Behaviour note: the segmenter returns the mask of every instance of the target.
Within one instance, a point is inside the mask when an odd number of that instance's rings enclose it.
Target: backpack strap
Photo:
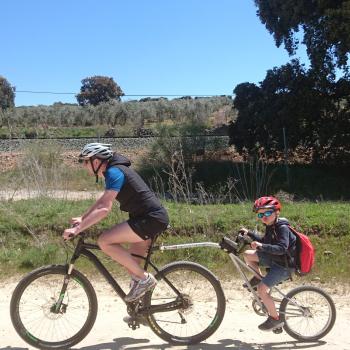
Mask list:
[[[292,262],[293,260],[293,258],[290,253],[288,247],[285,254],[284,255],[284,260],[285,268],[289,269],[290,267],[288,263],[288,257]],[[276,223],[278,221],[276,221],[273,226],[274,236],[275,240],[277,240]],[[291,281],[293,280],[292,277],[292,273],[289,273],[289,277]],[[290,232],[290,225],[285,224],[281,224],[287,226],[289,229]],[[295,258],[294,261],[295,262]],[[295,265],[295,263],[293,264]]]

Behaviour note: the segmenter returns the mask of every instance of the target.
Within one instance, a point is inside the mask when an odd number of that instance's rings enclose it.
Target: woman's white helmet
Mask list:
[[[113,152],[110,147],[111,147],[111,144],[95,143],[90,143],[85,145],[79,156],[80,159],[88,159],[92,157],[96,157],[96,158],[105,160],[110,158],[113,156]]]

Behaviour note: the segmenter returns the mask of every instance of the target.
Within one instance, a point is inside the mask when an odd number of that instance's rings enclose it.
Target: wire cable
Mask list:
[[[120,96],[121,97],[172,97],[185,96],[202,97],[206,97],[227,96],[231,96],[231,94],[125,94]],[[22,90],[17,90],[14,92],[19,93],[44,94],[63,95],[75,95],[79,93],[67,92],[62,92],[44,91]]]

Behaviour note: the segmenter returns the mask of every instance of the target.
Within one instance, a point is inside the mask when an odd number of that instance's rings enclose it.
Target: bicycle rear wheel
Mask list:
[[[287,333],[294,338],[301,341],[314,341],[322,338],[331,330],[334,325],[336,317],[336,311],[334,303],[330,296],[326,292],[319,288],[311,286],[301,286],[290,291],[282,301],[280,308],[280,313],[281,317],[284,322],[284,328]]]
[[[69,280],[64,297],[61,293],[64,279],[67,274],[67,266],[53,265],[47,266],[34,270],[22,279],[15,289],[11,299],[10,310],[12,323],[18,334],[29,344],[40,349],[67,349],[80,342],[90,331],[95,321],[97,313],[97,300],[95,292],[91,284],[86,277],[76,270],[73,271]],[[63,297],[61,308],[57,310],[56,305],[57,301]]]
[[[168,310],[156,311],[147,315],[147,319],[152,330],[161,338],[169,343],[186,345],[198,343],[206,339],[215,332],[222,322],[225,312],[226,302],[223,290],[219,281],[209,270],[198,264],[190,262],[176,262],[165,266],[156,276],[158,283],[153,291],[147,293],[145,297],[145,303],[146,307],[151,307],[172,303],[177,303],[182,307],[169,308]],[[171,283],[179,293],[178,294],[171,288]]]

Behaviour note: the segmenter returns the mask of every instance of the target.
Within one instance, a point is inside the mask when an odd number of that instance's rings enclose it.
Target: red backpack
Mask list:
[[[313,246],[310,240],[306,235],[299,232],[289,225],[289,229],[293,232],[296,237],[296,264],[297,274],[304,275],[310,272],[314,264],[315,256],[315,251]]]

